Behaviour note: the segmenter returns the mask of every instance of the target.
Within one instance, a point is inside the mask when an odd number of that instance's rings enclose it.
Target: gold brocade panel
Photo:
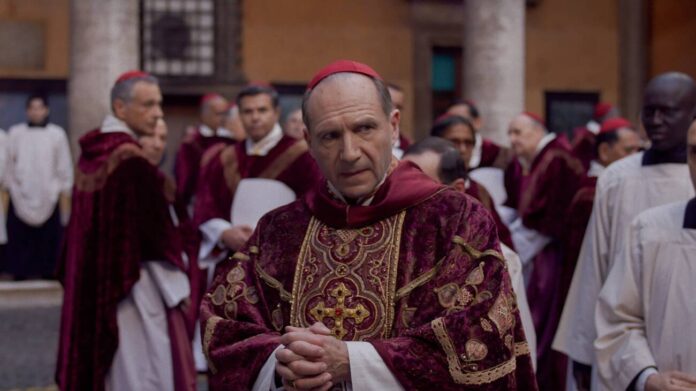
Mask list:
[[[355,341],[389,337],[395,313],[395,290],[400,243],[405,211],[369,226],[355,229],[334,229],[313,218],[310,223],[300,252],[294,278],[292,297],[298,299],[292,302],[290,322],[293,326],[307,327],[318,321],[323,322],[340,340]]]

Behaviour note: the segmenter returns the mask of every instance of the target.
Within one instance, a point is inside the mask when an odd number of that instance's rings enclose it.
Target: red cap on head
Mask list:
[[[543,118],[537,114],[532,112],[523,112],[522,114],[530,118],[539,123],[545,127],[547,125],[546,124]]]
[[[309,83],[307,89],[311,90],[317,86],[322,80],[334,74],[347,72],[350,73],[356,73],[364,75],[374,79],[383,80],[381,76],[373,69],[367,65],[357,62],[349,60],[338,60],[328,65],[315,74],[315,75]]]
[[[115,83],[118,83],[126,81],[131,79],[138,78],[150,77],[151,75],[148,73],[143,71],[137,70],[132,70],[125,72],[122,74],[117,78]]]
[[[207,102],[212,100],[214,99],[221,98],[225,99],[219,94],[215,93],[208,93],[204,95],[203,95],[200,101],[200,105],[202,105]]]
[[[621,128],[629,128],[633,129],[631,122],[624,118],[620,117],[615,117],[617,118],[612,118],[602,122],[601,126],[600,133],[606,133],[610,132],[615,131]]]
[[[611,104],[604,102],[600,102],[595,105],[593,116],[594,119],[600,119],[609,113],[610,109],[611,111],[613,107]]]

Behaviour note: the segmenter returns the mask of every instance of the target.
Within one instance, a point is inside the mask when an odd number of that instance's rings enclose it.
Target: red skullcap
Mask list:
[[[115,83],[120,83],[129,80],[137,78],[143,78],[152,76],[149,73],[138,70],[130,70],[120,75],[117,79]]]
[[[209,101],[213,100],[214,99],[220,98],[224,99],[220,94],[214,93],[208,93],[204,95],[203,95],[200,101],[200,105],[202,105]]]
[[[521,114],[525,115],[530,118],[539,123],[545,127],[547,125],[546,124],[543,118],[537,114],[532,112],[524,112]]]
[[[624,118],[620,117],[609,119],[603,122],[601,125],[600,133],[606,133],[615,131],[621,128],[629,128],[633,129],[631,122]]]
[[[604,102],[600,102],[595,105],[593,117],[595,119],[600,119],[606,115],[613,107],[611,104]]]
[[[445,112],[445,113],[442,114],[435,119],[434,123],[438,123],[447,119],[454,116],[455,115],[451,114]]]
[[[348,73],[356,73],[364,75],[374,79],[383,80],[381,76],[373,69],[367,65],[357,62],[349,60],[339,60],[330,64],[323,68],[317,73],[315,75],[309,83],[307,89],[311,90],[317,86],[322,80],[334,74],[347,72]]]

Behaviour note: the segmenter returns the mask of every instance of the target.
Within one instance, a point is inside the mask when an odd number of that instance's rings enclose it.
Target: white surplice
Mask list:
[[[618,253],[622,248],[630,222],[637,214],[650,208],[693,197],[694,190],[689,180],[688,168],[686,164],[662,164],[642,166],[643,152],[626,157],[612,164],[598,178],[595,198],[592,212],[584,238],[576,268],[553,345],[553,349],[565,353],[575,361],[591,366],[594,361],[594,351],[592,345],[596,337],[594,321],[595,307],[600,290]]]
[[[8,155],[6,172],[4,183],[9,192],[13,208],[17,216],[25,223],[32,226],[42,226],[54,212],[61,193],[70,193],[73,183],[73,165],[66,133],[61,127],[50,123],[43,127],[31,127],[24,123],[12,126],[8,131],[7,150]]]
[[[660,371],[676,370],[696,375],[696,341],[694,337],[694,327],[696,320],[696,229],[684,229],[683,225],[686,205],[685,201],[661,206],[642,213],[631,224],[623,250],[615,261],[599,297],[596,312],[596,322],[598,337],[595,346],[597,353],[601,389],[612,390],[624,390],[645,367],[655,366]]]

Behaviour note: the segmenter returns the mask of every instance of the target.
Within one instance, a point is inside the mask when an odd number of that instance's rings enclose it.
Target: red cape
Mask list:
[[[177,153],[175,161],[174,170],[177,188],[177,201],[182,205],[188,206],[196,190],[202,155],[212,146],[219,143],[226,145],[235,144],[235,140],[227,137],[215,136],[204,137],[197,128],[196,131],[189,134],[182,142]]]
[[[82,154],[77,165],[73,192],[71,220],[67,228],[59,261],[59,278],[64,287],[60,340],[56,373],[56,380],[61,390],[103,390],[105,379],[118,346],[117,305],[126,297],[138,279],[141,262],[147,260],[162,260],[169,261],[182,268],[180,241],[171,220],[167,206],[174,198],[174,188],[157,169],[144,158],[140,147],[130,135],[123,133],[104,133],[94,129],[80,139]]]

